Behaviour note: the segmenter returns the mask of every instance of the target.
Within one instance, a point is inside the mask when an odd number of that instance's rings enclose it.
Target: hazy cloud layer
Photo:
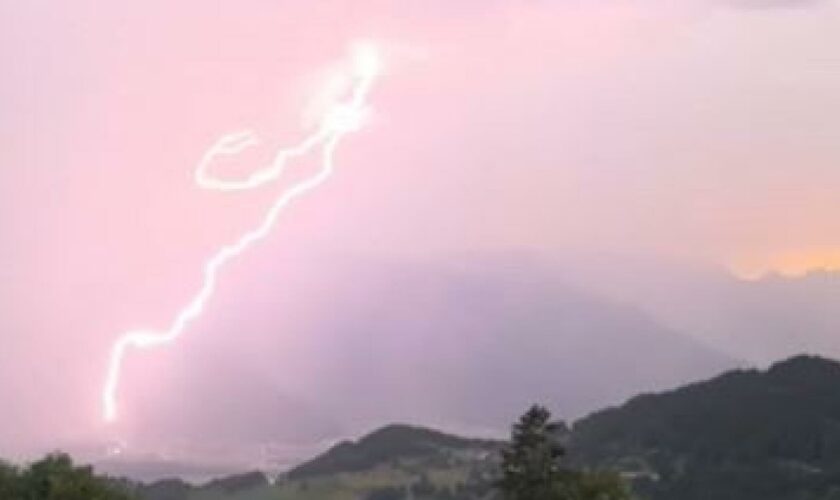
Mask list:
[[[296,318],[311,314],[328,318],[352,306],[315,297],[292,308],[296,283],[319,279],[317,270],[299,264],[318,252],[372,255],[379,259],[444,261],[459,252],[493,253],[513,248],[553,255],[572,250],[589,257],[605,250],[689,260],[713,267],[734,266],[748,274],[776,267],[780,259],[805,255],[804,268],[839,263],[840,107],[840,15],[834,2],[796,2],[809,8],[780,8],[793,2],[741,2],[736,5],[771,9],[731,9],[713,2],[495,2],[490,9],[482,2],[242,2],[212,5],[200,1],[119,3],[34,1],[0,3],[0,240],[0,401],[7,402],[0,424],[0,454],[80,437],[110,438],[113,431],[99,423],[99,393],[110,343],[126,328],[165,325],[198,285],[202,259],[256,221],[276,191],[220,196],[196,190],[191,174],[194,163],[218,134],[252,125],[283,144],[299,137],[302,111],[328,64],[340,57],[349,39],[372,36],[394,50],[386,76],[372,94],[375,111],[369,127],[342,146],[335,181],[293,209],[270,240],[225,272],[207,315],[172,349],[132,355],[122,399],[126,409],[168,397],[176,373],[200,373],[210,363],[214,342],[232,356],[242,348],[242,371],[250,368],[261,344],[274,342],[292,352],[307,341],[291,335]],[[310,356],[270,365],[267,380],[295,379],[304,365],[330,362],[315,349]],[[232,175],[246,171],[251,163],[223,165]],[[341,355],[364,356],[361,340]],[[302,401],[299,406],[316,411],[321,401]],[[257,303],[273,314],[244,312]],[[267,272],[281,261],[284,273]],[[265,151],[248,160],[265,161]]]

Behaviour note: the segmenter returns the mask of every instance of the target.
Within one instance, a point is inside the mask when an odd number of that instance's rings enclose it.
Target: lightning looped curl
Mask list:
[[[203,284],[195,296],[179,312],[167,330],[138,329],[129,331],[120,336],[112,347],[102,394],[102,416],[107,423],[117,420],[117,395],[123,363],[129,348],[148,348],[170,343],[178,338],[190,322],[200,316],[216,288],[218,272],[225,264],[241,254],[252,245],[267,236],[281,213],[295,199],[324,183],[333,174],[335,149],[344,136],[361,128],[369,114],[367,99],[371,86],[380,72],[380,55],[372,45],[358,44],[352,54],[351,77],[353,84],[347,99],[332,106],[324,115],[317,130],[293,147],[278,150],[270,164],[243,179],[225,180],[217,178],[208,173],[209,166],[219,157],[236,155],[260,142],[254,132],[248,130],[224,135],[204,153],[195,171],[195,180],[200,188],[223,191],[240,191],[258,188],[277,179],[283,172],[289,160],[305,155],[320,146],[322,156],[321,167],[312,175],[296,183],[280,193],[258,226],[240,236],[237,240],[221,248],[207,260],[203,268]]]

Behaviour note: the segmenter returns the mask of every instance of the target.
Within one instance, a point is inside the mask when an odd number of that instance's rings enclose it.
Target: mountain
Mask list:
[[[728,371],[711,379],[664,392],[635,396],[622,405],[598,411],[565,427],[559,437],[567,448],[566,463],[577,468],[617,470],[630,480],[640,499],[659,500],[837,500],[840,496],[840,377],[840,363],[820,357],[800,355],[777,363],[765,370],[745,369]],[[422,427],[390,424],[352,441],[344,441],[270,481],[261,471],[226,477],[195,486],[174,478],[149,484],[121,482],[142,500],[397,500],[407,498],[422,500],[488,500],[504,441],[465,438]]]
[[[773,365],[767,371],[749,370],[731,371],[710,380],[663,393],[638,396],[619,407],[597,412],[573,424],[570,445],[571,455],[583,464],[620,469],[635,478],[638,491],[653,500],[664,499],[697,500],[712,498],[722,500],[778,500],[838,498],[840,486],[840,363],[817,357],[799,356]]]
[[[620,406],[598,411],[573,423],[564,439],[571,465],[620,471],[631,480],[639,497],[651,500],[837,500],[840,490],[840,363],[815,356],[798,356],[772,365],[768,370],[733,370],[704,381],[661,393],[636,396]],[[194,490],[188,500],[207,498],[238,500],[277,498],[292,500],[356,498],[379,500],[405,498],[407,492],[428,500],[480,498],[486,493],[497,464],[501,442],[461,438],[413,426],[391,425],[356,440],[340,443],[321,455],[293,469],[272,486],[263,486],[208,498],[208,488]]]
[[[612,301],[567,284],[560,273],[544,261],[497,258],[477,258],[445,264],[353,264],[321,283],[310,282],[295,289],[296,294],[336,305],[330,314],[304,318],[298,336],[310,342],[309,354],[320,361],[304,376],[308,390],[318,394],[320,404],[349,423],[352,434],[382,420],[410,422],[473,434],[503,431],[519,409],[540,400],[564,417],[572,419],[639,392],[665,389],[737,366],[737,362],[662,324],[636,307]]]
[[[367,435],[355,442],[349,441],[341,442],[323,454],[292,469],[286,476],[290,479],[304,479],[338,473],[357,472],[392,464],[396,461],[435,462],[454,463],[459,457],[465,459],[470,457],[481,459],[499,450],[503,443],[499,441],[463,438],[420,427],[403,425],[389,425]]]
[[[540,400],[558,415],[570,420],[638,393],[666,389],[737,366],[738,362],[663,324],[639,308],[571,286],[554,264],[527,256],[478,256],[441,261],[429,260],[414,262],[304,256],[279,260],[255,280],[233,276],[200,335],[186,336],[178,348],[162,353],[152,361],[166,363],[166,367],[133,379],[131,418],[139,423],[131,442],[158,444],[145,451],[164,449],[173,460],[188,461],[205,456],[205,451],[254,448],[254,457],[235,457],[235,470],[262,468],[267,461],[281,465],[307,458],[310,446],[361,433],[383,422],[405,422],[471,435],[500,436],[522,408]],[[275,457],[274,449],[291,442],[305,453]],[[229,454],[216,452],[214,458],[229,459]]]
[[[837,341],[837,333],[840,329],[840,318],[836,313],[840,291],[840,272],[816,271],[802,276],[784,276],[772,274],[753,281],[736,280],[707,303],[706,310],[716,309],[717,315],[706,315],[704,328],[702,318],[694,317],[692,325],[684,326],[701,332],[713,330],[721,345],[726,344],[740,351],[741,355],[760,363],[765,363],[801,352],[810,352],[832,357],[840,357],[840,345]]]
[[[198,486],[194,486],[180,479],[165,479],[147,484],[137,483],[129,486],[130,491],[140,500],[147,500],[236,499],[253,499],[260,498],[271,493],[271,486],[267,478],[262,472],[255,471],[247,473],[233,475],[213,480]]]
[[[378,500],[401,499],[410,494],[413,498],[430,500],[449,499],[478,500],[488,493],[502,443],[497,441],[464,438],[425,428],[403,425],[388,425],[354,441],[342,442],[309,461],[299,465],[270,484],[262,473],[256,472],[232,476],[193,486],[175,478],[148,484],[135,484],[133,490],[141,500],[339,500],[351,499]]]
[[[801,276],[784,276],[772,273],[753,280],[739,279],[726,269],[658,258],[634,258],[610,255],[606,257],[588,256],[558,263],[570,281],[602,297],[636,306],[667,327],[683,332],[732,357],[762,366],[804,352],[815,353],[834,358],[840,357],[840,345],[837,341],[837,333],[840,329],[840,317],[835,313],[840,295],[840,271],[814,271]]]

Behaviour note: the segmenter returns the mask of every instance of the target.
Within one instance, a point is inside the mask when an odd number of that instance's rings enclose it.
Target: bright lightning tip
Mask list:
[[[354,66],[359,75],[365,78],[370,78],[376,76],[382,72],[382,55],[377,45],[372,42],[356,42],[352,48]]]

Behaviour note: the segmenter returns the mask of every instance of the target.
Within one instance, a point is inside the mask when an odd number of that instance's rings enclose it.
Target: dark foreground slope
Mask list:
[[[572,455],[584,462],[620,469],[635,477],[637,491],[653,499],[688,500],[712,499],[719,500],[771,500],[840,498],[840,364],[822,358],[799,356],[774,365],[767,371],[733,371],[703,383],[694,384],[671,392],[636,397],[621,407],[598,412],[575,423],[571,438]]]
[[[325,453],[291,470],[287,475],[289,479],[304,479],[338,473],[357,472],[397,463],[436,464],[448,465],[460,461],[476,461],[484,459],[501,448],[502,442],[463,438],[424,428],[404,425],[390,425],[375,431],[356,441],[345,441],[335,446]]]
[[[750,370],[731,371],[712,379],[663,393],[639,396],[618,407],[598,412],[575,423],[567,435],[568,459],[576,465],[619,470],[632,480],[639,497],[654,500],[840,500],[840,363],[820,358],[800,356],[776,364],[766,371]],[[461,438],[429,429],[391,424],[357,440],[343,442],[271,482],[261,473],[244,474],[193,487],[176,479],[147,485],[129,484],[142,500],[392,500],[411,498],[419,500],[486,499],[498,467],[501,442]]]
[[[271,484],[259,472],[213,481],[201,486],[191,486],[179,480],[167,480],[135,487],[141,500],[381,500],[409,498],[432,500],[458,499],[467,500],[485,498],[490,490],[491,476],[496,467],[501,442],[463,438],[424,428],[402,425],[389,425],[354,441],[346,441],[290,471]]]

